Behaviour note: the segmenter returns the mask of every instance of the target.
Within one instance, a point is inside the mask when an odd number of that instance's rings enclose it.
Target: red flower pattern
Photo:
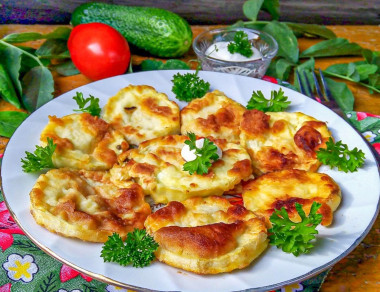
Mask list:
[[[376,115],[364,112],[356,112],[357,116],[357,120],[360,121],[366,118],[367,117],[371,117],[380,118],[380,116],[378,115]]]
[[[9,212],[4,202],[0,202],[0,246],[3,251],[4,251],[12,245],[14,240],[12,234],[24,234],[23,232],[14,221]]]
[[[88,282],[92,281],[92,278],[81,273],[64,264],[63,264],[60,271],[60,278],[61,282],[65,282],[74,278],[78,276],[79,275]]]
[[[11,283],[7,283],[9,284],[6,284],[0,287],[0,292],[11,292]]]

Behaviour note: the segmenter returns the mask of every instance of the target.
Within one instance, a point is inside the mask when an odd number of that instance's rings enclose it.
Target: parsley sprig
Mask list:
[[[143,230],[135,228],[133,232],[129,232],[125,241],[122,240],[119,234],[115,233],[112,234],[105,243],[102,248],[101,255],[105,262],[115,262],[123,266],[132,264],[133,267],[144,267],[149,265],[155,258],[154,252],[156,251],[159,245],[152,237]]]
[[[172,91],[176,96],[177,100],[186,101],[188,102],[196,98],[202,97],[209,91],[210,87],[210,83],[205,81],[198,76],[198,70],[194,73],[190,73],[182,74],[178,73],[174,75],[172,80],[173,84]]]
[[[246,107],[250,110],[251,109],[256,109],[265,112],[277,112],[282,111],[288,107],[290,103],[290,101],[288,101],[288,97],[284,95],[284,91],[280,88],[278,91],[272,90],[270,99],[266,99],[262,92],[260,91],[253,91],[252,95]]]
[[[298,213],[301,218],[301,222],[296,223],[290,220],[286,210],[283,206],[280,210],[275,210],[270,217],[270,220],[273,226],[267,231],[271,234],[269,236],[270,244],[282,249],[284,252],[291,253],[296,256],[300,255],[302,253],[309,253],[313,246],[311,240],[315,239],[315,234],[319,234],[315,227],[320,224],[322,220],[322,215],[315,212],[320,208],[321,204],[313,201],[310,211],[309,216],[306,216],[301,204],[295,202],[295,207]]]
[[[191,175],[195,173],[200,175],[207,174],[209,169],[211,166],[213,161],[217,160],[220,157],[217,153],[217,146],[213,142],[206,138],[205,137],[203,145],[200,149],[196,145],[196,135],[193,133],[188,133],[189,140],[184,141],[190,148],[190,150],[195,150],[196,159],[191,161],[186,162],[183,166],[183,171],[188,171]]]
[[[365,156],[364,152],[356,147],[354,149],[350,150],[347,145],[338,140],[335,144],[331,136],[326,143],[326,148],[321,148],[316,151],[317,159],[324,164],[328,165],[332,168],[337,167],[339,171],[350,172],[354,172],[364,164]]]
[[[231,54],[238,53],[248,58],[252,56],[253,54],[252,46],[248,39],[248,35],[245,32],[241,31],[237,31],[234,36],[234,40],[229,43],[227,49],[228,47],[228,50]]]
[[[23,162],[22,168],[24,172],[34,172],[49,168],[53,168],[55,167],[52,160],[52,156],[55,150],[57,145],[53,143],[53,139],[47,137],[47,143],[46,147],[36,145],[36,149],[35,149],[34,153],[29,152],[25,150],[26,157],[21,159],[22,164]]]
[[[77,103],[79,107],[79,109],[73,111],[80,112],[85,112],[89,113],[93,116],[99,116],[101,111],[101,109],[99,105],[99,98],[95,98],[94,96],[90,95],[90,97],[85,99],[83,96],[83,93],[79,92],[76,92],[76,96],[72,97]],[[88,107],[85,106],[89,103]]]

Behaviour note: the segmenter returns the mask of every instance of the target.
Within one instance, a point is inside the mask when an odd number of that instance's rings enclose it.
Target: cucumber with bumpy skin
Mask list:
[[[139,48],[146,50],[151,54],[160,57],[179,57],[188,51],[192,42],[192,32],[188,23],[178,15],[169,11],[163,9],[147,7],[125,6],[101,3],[86,3],[77,7],[72,14],[71,22],[74,26],[85,23],[98,22],[108,24],[117,30],[126,38],[128,42]]]

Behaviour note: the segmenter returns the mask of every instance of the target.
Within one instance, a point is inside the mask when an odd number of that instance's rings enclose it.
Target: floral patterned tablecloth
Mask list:
[[[103,283],[78,272],[56,260],[41,250],[25,236],[23,232],[12,219],[0,192],[0,292],[33,292],[63,292],[128,291],[132,291]],[[376,116],[371,114],[360,112],[347,112],[348,117],[353,126],[357,128],[372,145],[377,152],[380,153],[380,116]],[[322,283],[328,272],[328,270],[310,279],[281,288],[275,291],[289,292],[294,291],[318,291]]]

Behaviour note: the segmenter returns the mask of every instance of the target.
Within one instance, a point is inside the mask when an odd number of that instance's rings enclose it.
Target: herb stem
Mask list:
[[[35,60],[39,65],[39,66],[44,67],[45,67],[38,57],[37,57],[30,53],[18,47],[8,43],[2,39],[0,39],[0,43],[6,46],[13,48],[15,48],[20,51],[24,54]]]
[[[375,87],[372,86],[362,82],[358,82],[346,76],[326,71],[323,71],[324,74],[335,77],[349,81],[356,83],[368,88],[377,92],[380,93],[380,90]]]

